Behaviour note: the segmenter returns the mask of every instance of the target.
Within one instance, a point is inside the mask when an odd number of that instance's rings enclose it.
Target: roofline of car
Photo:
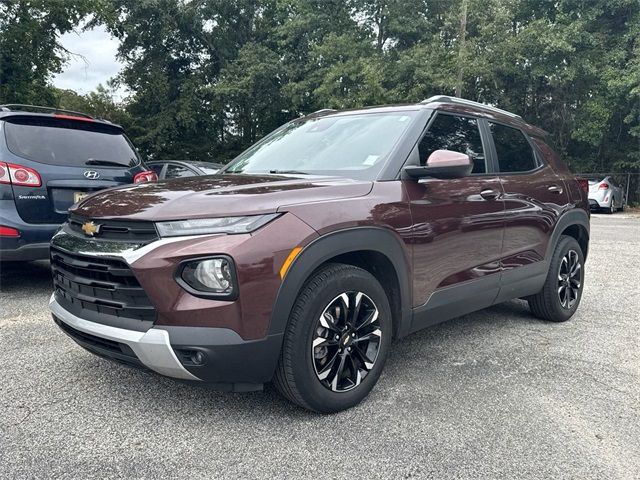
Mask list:
[[[334,115],[351,114],[360,112],[367,113],[375,113],[389,111],[411,111],[427,109],[434,110],[441,110],[475,115],[479,117],[490,119],[526,130],[531,136],[546,137],[550,134],[544,130],[528,123],[520,116],[498,108],[461,98],[440,95],[431,97],[418,103],[405,103],[339,110],[329,109],[322,109],[295,120],[303,120]]]
[[[0,106],[0,119],[15,117],[28,117],[55,118],[90,122],[113,127],[123,130],[122,126],[111,122],[105,119],[99,118],[80,112],[70,110],[47,107],[27,105],[17,104],[5,104]],[[37,109],[46,110],[42,112],[19,109],[12,109],[12,107]]]
[[[318,110],[307,115],[293,120],[307,120],[320,117],[335,115],[351,114],[361,112],[372,113],[388,111],[411,111],[427,109],[442,110],[471,114],[516,126],[525,130],[532,136],[546,137],[550,134],[544,130],[528,123],[521,116],[498,108],[462,98],[440,95],[433,96],[418,103],[404,103],[338,110],[327,108]],[[69,120],[76,116],[78,120],[90,121],[105,125],[113,126],[122,130],[121,126],[104,119],[96,118],[84,113],[58,108],[17,104],[0,105],[0,119],[12,116],[34,116],[48,118],[59,116]],[[25,110],[11,110],[12,107],[46,110],[47,112],[36,112]]]

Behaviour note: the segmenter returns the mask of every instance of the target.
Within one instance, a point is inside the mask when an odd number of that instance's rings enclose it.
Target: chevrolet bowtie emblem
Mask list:
[[[98,233],[99,233],[100,228],[100,224],[95,224],[92,220],[91,222],[87,222],[83,224],[81,228],[86,235],[89,236],[93,236]]]

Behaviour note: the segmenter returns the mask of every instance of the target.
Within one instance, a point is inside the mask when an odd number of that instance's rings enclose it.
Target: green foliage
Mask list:
[[[39,0],[23,1],[1,0],[0,5],[0,103],[51,104],[54,98],[54,92],[49,83],[52,74],[60,72],[65,59],[69,53],[59,44],[58,36],[70,31],[89,13],[95,10],[97,3],[93,0],[55,1]]]
[[[51,102],[109,117],[123,124],[138,147],[151,158],[228,159],[286,120],[324,108],[347,108],[396,102],[415,102],[434,94],[453,94],[459,86],[464,97],[512,110],[550,132],[560,152],[576,170],[640,169],[640,3],[636,0],[318,0],[83,0],[55,2],[40,1],[0,2],[0,101]],[[50,88],[50,75],[60,70],[66,54],[57,43],[58,35],[77,26],[88,13],[91,25],[104,24],[121,42],[119,56],[126,66],[115,81],[132,93],[122,105],[113,102],[108,88],[83,97]],[[467,12],[464,30],[461,12]]]
[[[106,119],[114,123],[128,127],[132,127],[132,119],[125,108],[124,104],[119,103],[114,100],[115,95],[112,86],[107,86],[99,85],[94,92],[84,95],[80,95],[72,90],[65,90],[53,88],[53,94],[55,98],[53,105],[58,108],[80,112],[89,113],[98,118]]]

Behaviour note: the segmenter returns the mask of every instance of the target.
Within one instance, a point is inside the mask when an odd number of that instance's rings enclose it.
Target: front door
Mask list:
[[[408,180],[403,181],[410,206],[413,225],[412,237],[414,270],[413,281],[414,317],[413,330],[491,305],[497,296],[499,286],[504,214],[501,183],[497,175],[491,172],[485,153],[487,149],[481,135],[477,119],[439,112],[418,146],[416,161],[424,165],[431,152],[440,149],[462,152],[469,155],[474,162],[473,173],[468,177],[457,179],[424,179],[419,182]]]

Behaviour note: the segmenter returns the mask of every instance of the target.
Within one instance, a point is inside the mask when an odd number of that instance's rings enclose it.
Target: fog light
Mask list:
[[[235,273],[232,260],[229,257],[220,257],[201,259],[189,261],[183,264],[180,275],[184,287],[193,294],[204,294],[204,296],[221,297],[230,297],[235,296]]]
[[[231,281],[229,265],[227,261],[223,259],[214,259],[200,262],[196,267],[193,274],[196,280],[208,288],[212,290],[223,292],[227,291],[231,286]]]
[[[206,360],[206,356],[203,352],[199,351],[194,351],[191,356],[191,361],[196,365],[202,365],[204,364]]]

